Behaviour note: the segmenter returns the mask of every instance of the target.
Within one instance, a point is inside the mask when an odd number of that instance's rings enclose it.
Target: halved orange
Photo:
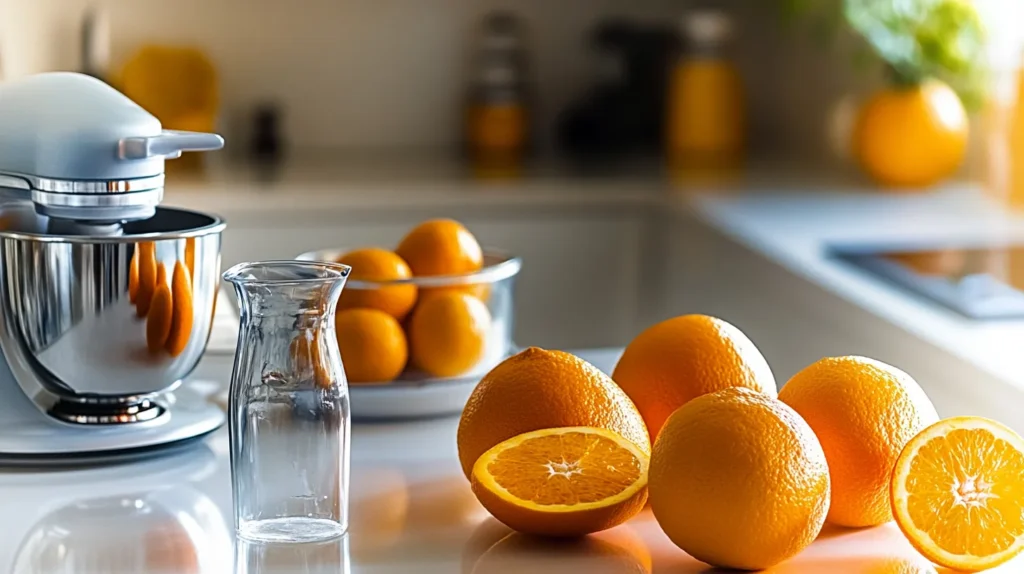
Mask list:
[[[890,500],[897,524],[915,548],[927,558],[940,565],[963,571],[975,571],[993,567],[1014,557],[1024,549],[1024,440],[1012,430],[997,422],[978,417],[956,417],[940,421],[925,429],[909,442],[897,460],[890,487]]]
[[[528,432],[504,441],[484,453],[475,463],[471,477],[473,490],[482,505],[496,518],[514,530],[530,534],[556,536],[577,536],[608,529],[624,522],[639,513],[646,503],[649,457],[636,445],[614,432],[592,427],[564,427]]]

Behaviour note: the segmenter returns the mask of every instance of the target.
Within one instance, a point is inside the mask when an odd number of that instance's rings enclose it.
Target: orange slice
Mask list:
[[[156,354],[164,347],[170,333],[173,319],[173,295],[167,280],[165,267],[162,263],[157,265],[156,286],[150,302],[146,320],[146,330],[147,346],[150,352]]]
[[[166,341],[166,348],[172,357],[177,357],[185,350],[190,338],[193,325],[194,313],[190,271],[181,261],[176,261],[171,281],[171,291],[173,307],[169,332]]]
[[[130,261],[128,290],[130,303],[134,304],[136,302],[139,285],[139,264],[138,260],[139,252],[137,248],[133,253],[132,257]]]
[[[641,511],[647,499],[648,455],[630,441],[611,431],[590,427],[565,427],[528,432],[504,441],[484,453],[475,463],[472,474],[472,489],[483,506],[496,518],[514,530],[530,534],[557,536],[576,536],[607,529],[622,523]]]
[[[137,245],[138,265],[138,283],[135,301],[137,308],[137,317],[144,318],[148,314],[152,298],[155,292],[157,284],[157,265],[155,245],[153,242],[142,242]]]
[[[897,460],[890,487],[892,509],[898,525],[914,547],[924,556],[937,564],[958,570],[975,571],[993,567],[1012,558],[1024,549],[1024,440],[1009,428],[991,420],[975,417],[957,417],[941,421],[925,429],[909,442]]]

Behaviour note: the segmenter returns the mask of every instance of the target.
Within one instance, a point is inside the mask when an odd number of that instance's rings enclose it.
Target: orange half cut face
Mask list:
[[[977,417],[956,417],[941,421],[924,430],[905,447],[894,469],[890,491],[892,510],[899,527],[918,551],[936,564],[964,571],[975,571],[993,567],[1007,561],[1024,550],[1024,441],[1012,430],[997,422]]]
[[[541,430],[523,434],[503,442],[483,454],[475,464],[472,475],[473,488],[481,502],[494,516],[514,529],[533,534],[571,536],[604,530],[627,520],[641,510],[645,502],[649,459],[636,445],[612,431],[588,427],[567,427]]]

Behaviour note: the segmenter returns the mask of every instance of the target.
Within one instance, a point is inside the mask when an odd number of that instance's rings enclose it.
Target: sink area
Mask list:
[[[1024,319],[1024,287],[1021,264],[1024,256],[1024,245],[1007,242],[1000,243],[980,242],[973,244],[956,242],[927,245],[832,245],[828,246],[829,256],[860,269],[871,275],[893,283],[915,296],[921,296],[973,320]]]

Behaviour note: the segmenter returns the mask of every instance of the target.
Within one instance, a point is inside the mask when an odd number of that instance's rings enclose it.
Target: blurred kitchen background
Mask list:
[[[860,353],[948,379],[962,373],[1024,382],[1017,341],[1024,341],[1020,218],[1014,206],[1024,195],[1024,113],[1018,114],[1024,10],[1017,0],[518,0],[0,0],[0,78],[11,79],[49,70],[88,71],[119,88],[175,129],[218,129],[228,140],[227,154],[172,165],[166,201],[226,216],[224,265],[247,259],[288,258],[309,249],[394,244],[411,225],[433,216],[462,220],[485,244],[524,256],[518,289],[516,338],[520,343],[565,348],[620,346],[652,321],[686,312],[714,313],[737,324],[758,343],[781,379],[822,355]]]
[[[216,68],[224,126],[233,148],[239,148],[234,131],[250,128],[256,109],[267,102],[280,107],[282,137],[295,147],[393,151],[397,148],[450,148],[459,144],[467,83],[473,79],[473,59],[480,49],[478,38],[484,17],[497,10],[507,11],[522,21],[533,95],[532,120],[540,150],[553,150],[556,119],[616,64],[608,61],[634,50],[647,58],[638,65],[655,66],[663,56],[652,38],[658,30],[676,36],[684,17],[697,3],[680,0],[578,0],[505,2],[490,0],[188,0],[173,2],[148,0],[7,0],[0,54],[7,79],[47,70],[75,70],[82,67],[82,27],[90,8],[99,8],[107,22],[103,31],[110,49],[99,66],[113,75],[145,45],[190,46],[202,50]],[[785,1],[725,0],[706,3],[725,13],[735,26],[728,54],[739,70],[749,97],[751,147],[755,153],[800,154],[822,159],[822,125],[839,96],[864,90],[877,81],[877,74],[850,65],[851,34],[843,33],[828,50],[809,26],[784,19]],[[639,27],[632,42],[624,34],[601,54],[593,37],[599,28],[619,21]]]

